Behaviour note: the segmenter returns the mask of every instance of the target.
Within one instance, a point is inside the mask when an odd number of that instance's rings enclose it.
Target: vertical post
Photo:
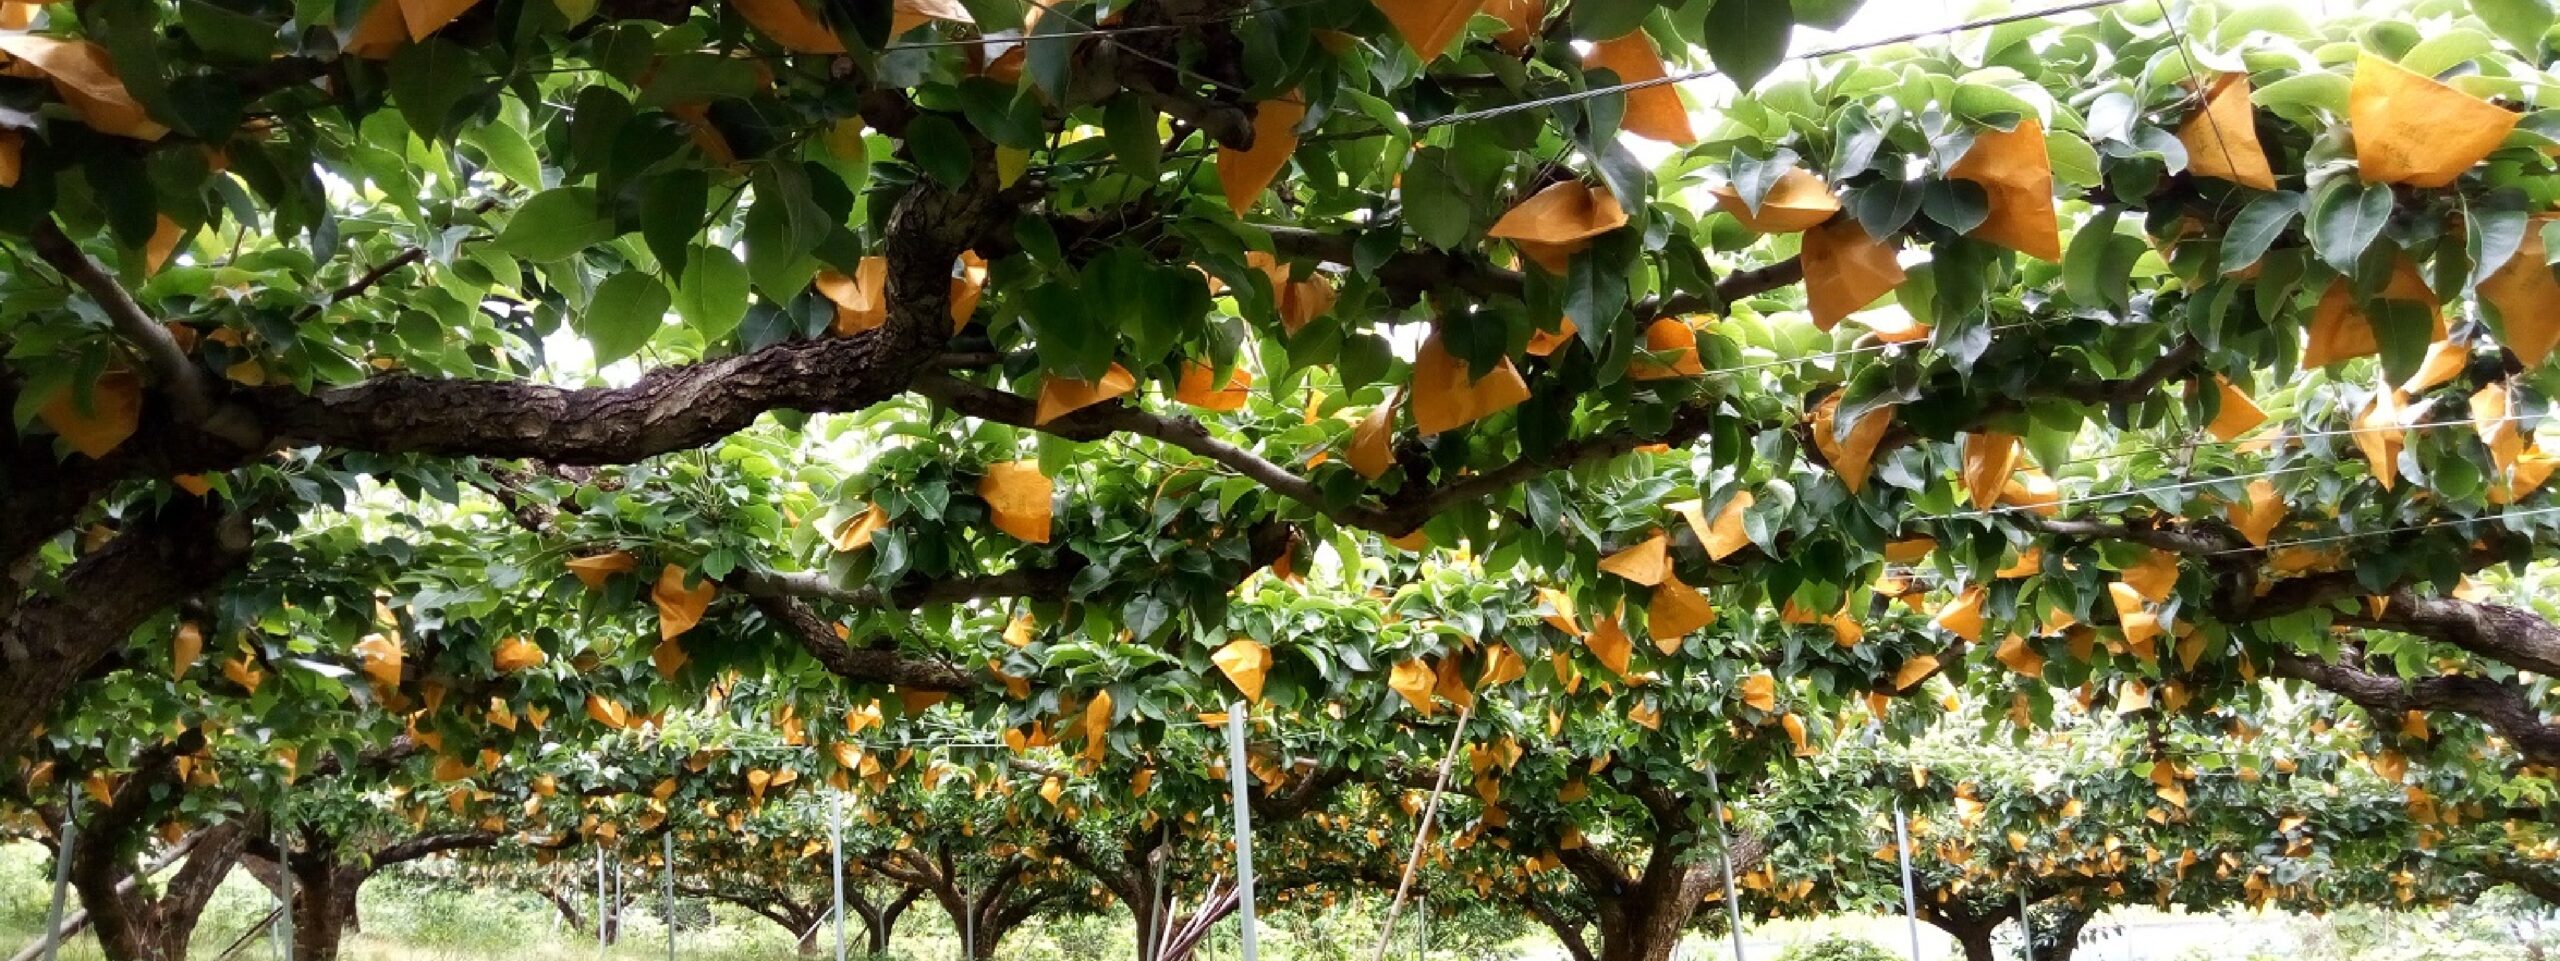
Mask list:
[[[1237,886],[1241,938],[1240,945],[1242,961],[1258,961],[1258,939],[1252,854],[1252,840],[1246,766],[1245,733],[1248,706],[1242,700],[1230,703],[1228,716],[1229,778],[1231,791],[1236,852]]]
[[[2026,889],[2022,886],[2019,891],[2019,913],[2018,917],[2021,934],[2021,953],[2022,961],[2033,961],[2033,931]]]
[[[1742,930],[1743,922],[1739,906],[1737,886],[1731,855],[1731,840],[1726,828],[1725,814],[1717,772],[1713,764],[1709,762],[1704,770],[1710,787],[1711,815],[1716,829],[1723,882],[1723,900],[1727,904],[1734,961],[1745,961],[1745,948]]]
[[[65,913],[82,794],[81,787],[76,781],[67,784],[69,797],[58,846],[53,888],[47,919],[42,961],[55,961],[63,934],[62,924]]]
[[[965,885],[962,889],[964,908],[964,961],[976,961],[977,955],[975,949],[975,924],[979,913],[976,892]]]
[[[607,916],[609,911],[605,859],[606,855],[600,841],[596,850],[596,888],[597,892],[595,922],[597,926],[597,955],[600,961],[606,956],[607,944]]]
[[[665,930],[667,961],[676,961],[676,935],[674,881],[673,875],[674,841],[674,830],[670,825],[662,835],[662,914]]]
[[[835,949],[835,961],[846,961],[845,906],[843,871],[843,810],[841,794],[830,791],[830,832],[831,878]]]
[[[273,936],[283,961],[293,961],[296,921],[293,908],[296,885],[291,862],[292,821],[288,818],[284,823],[282,835],[277,841],[279,884],[281,892],[281,903],[277,918],[277,925],[280,931]]]
[[[1895,805],[1895,824],[1906,916],[1910,934],[1911,954],[1912,961],[1920,961],[1921,951],[1913,876],[1912,859],[1906,815],[1898,800]]]
[[[1427,898],[1418,898],[1416,906],[1417,945],[1417,961],[1427,961],[1429,948],[1429,912]]]
[[[1146,892],[1150,902],[1150,923],[1140,933],[1141,961],[1156,961],[1160,954],[1162,939],[1161,930],[1168,924],[1166,899],[1163,895],[1163,873],[1160,865],[1155,862],[1151,853],[1144,869],[1149,879],[1149,885]]]

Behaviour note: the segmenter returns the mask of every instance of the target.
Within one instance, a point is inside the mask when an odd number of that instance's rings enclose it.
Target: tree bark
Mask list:
[[[1596,956],[1590,947],[1586,935],[1590,922],[1589,918],[1578,914],[1570,915],[1532,893],[1516,903],[1555,935],[1572,961],[1596,961]]]
[[[103,547],[80,559],[64,572],[58,594],[28,598],[0,616],[0,763],[16,758],[79,681],[124,648],[139,625],[182,600],[214,586],[246,561],[250,539],[245,520],[226,518],[218,506],[196,498],[181,498],[164,507],[159,514],[133,521]]]
[[[2035,932],[2034,955],[2040,961],[2070,961],[2078,948],[2081,932],[2095,916],[2095,911],[2074,906],[2059,907],[2039,920],[2039,930]]]
[[[865,935],[866,957],[878,957],[888,953],[896,926],[905,912],[923,894],[919,888],[907,887],[896,898],[863,916]]]
[[[579,907],[579,901],[573,896],[566,894],[554,887],[547,885],[540,888],[539,893],[555,908],[563,922],[573,933],[591,933],[587,922]]]
[[[295,961],[337,961],[346,932],[346,924],[366,872],[336,863],[336,858],[315,856],[316,852],[304,851],[289,859],[294,880],[292,930]]]
[[[1714,860],[1689,862],[1697,847],[1692,830],[1676,812],[1677,803],[1664,805],[1649,797],[1647,804],[1656,808],[1656,819],[1666,827],[1657,835],[1643,872],[1632,877],[1606,855],[1587,847],[1563,853],[1566,868],[1574,874],[1595,904],[1600,941],[1598,961],[1668,961],[1707,895],[1721,888],[1721,870]],[[1765,858],[1768,845],[1761,838],[1746,836],[1734,839],[1734,869],[1738,874]]]

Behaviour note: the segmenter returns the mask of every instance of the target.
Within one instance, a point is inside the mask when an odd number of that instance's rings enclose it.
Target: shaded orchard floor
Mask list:
[[[2534,932],[2529,910],[2473,910],[2453,915],[2389,915],[2363,910],[2318,919],[2282,913],[2199,916],[2126,911],[2094,921],[2077,957],[2081,961],[2513,961]],[[648,909],[630,911],[621,943],[600,953],[592,937],[570,930],[535,892],[470,887],[410,874],[387,874],[364,890],[360,913],[365,929],[347,944],[347,961],[643,961],[664,961],[665,929]],[[1325,910],[1285,911],[1266,919],[1262,955],[1272,961],[1368,961],[1379,919],[1375,904],[1357,904]],[[1036,922],[1005,942],[1007,961],[1118,961],[1135,956],[1125,916],[1110,914]],[[795,940],[769,921],[723,906],[677,936],[678,961],[792,961]],[[1779,961],[1791,949],[1833,934],[1864,938],[1901,958],[1909,952],[1909,930],[1901,917],[1837,917],[1813,921],[1772,922],[1747,928],[1744,948],[1749,961]],[[40,927],[49,893],[42,849],[23,843],[0,846],[0,951],[28,944]],[[1535,927],[1452,932],[1468,920],[1434,920],[1429,961],[1562,961],[1564,951]],[[274,905],[267,892],[241,873],[230,879],[208,909],[189,961],[215,961]],[[939,914],[921,907],[909,913],[888,957],[903,961],[939,961],[959,957],[959,939]],[[1728,939],[1699,934],[1684,943],[1681,961],[1726,961],[1733,953]],[[1950,939],[1923,924],[1921,961],[1951,961],[1958,956]],[[102,961],[94,940],[84,935],[64,944],[62,961]],[[271,944],[253,937],[229,961],[280,961]],[[1235,958],[1232,937],[1213,941],[1199,961]],[[1392,956],[1414,960],[1418,950],[1408,925]],[[2542,921],[2539,935],[2560,950],[2560,922]],[[821,957],[832,958],[831,942],[821,933]]]

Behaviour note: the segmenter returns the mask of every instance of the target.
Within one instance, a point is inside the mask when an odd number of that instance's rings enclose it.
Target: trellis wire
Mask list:
[[[1720,71],[1708,69],[1592,88],[1485,109],[1448,114],[1409,125],[1418,130],[1488,119],[1609,95],[1683,83],[1720,75]],[[1975,20],[1897,36],[1787,55],[1781,62],[1813,59],[1889,46],[1975,29],[2119,5],[2131,0],[2083,0],[2079,2]]]
[[[2459,427],[2477,428],[2545,419],[2545,415],[2510,415],[2486,420],[2460,419],[2429,421],[2392,427],[2374,428],[2339,428],[2314,431],[2284,432],[2257,438],[2241,438],[2228,441],[2209,440],[2186,443],[2149,446],[2130,450],[2083,456],[2062,461],[2058,467],[2138,456],[2147,453],[2161,453],[2190,449],[2245,446],[2253,443],[2441,429]]]
[[[2427,523],[2406,525],[2271,543],[2265,546],[2217,551],[2207,556],[2222,556],[2230,554],[2274,550],[2357,539],[2364,537],[2416,532],[2463,524],[2491,522],[2508,519],[2560,513],[2560,505],[2515,511],[2508,511],[2471,518],[2432,521]]]
[[[1106,40],[1118,36],[1180,31],[1211,24],[1243,21],[1313,5],[1326,0],[1298,0],[1288,3],[1279,3],[1212,20],[1184,21],[1159,24],[1110,26],[1089,25],[1080,20],[1066,18],[1081,29],[1075,32],[1048,34],[1028,34],[1016,37],[1002,38],[983,35],[976,39],[922,41],[891,44],[887,51],[964,47],[984,47],[1008,44],[1028,44],[1058,41]],[[1055,12],[1052,8],[1032,0],[1027,1],[1047,12]],[[785,53],[772,56],[778,58],[797,55]]]
[[[2028,505],[2005,505],[1982,509],[1919,516],[1910,520],[1920,522],[1975,518],[2053,507],[2057,509],[2074,505],[2209,486],[2236,481],[2252,480],[2320,469],[2323,465],[2313,464],[2279,468],[2253,473],[2185,481],[2169,484],[2148,486]]]
[[[1693,81],[1719,75],[1717,70],[1709,69],[1651,79],[1592,88],[1473,111],[1464,111],[1408,123],[1408,129],[1418,131],[1493,118],[1609,95]],[[1786,56],[1780,62],[1810,60],[1899,44],[1986,27],[2120,5],[2132,0],[2084,0],[2074,3],[1986,18],[1870,41],[1813,50]],[[1330,134],[1317,133],[1300,139],[1300,143],[1345,139],[1358,139],[1383,133],[1383,128]],[[1043,171],[1098,165],[1109,161],[1087,160],[1040,165]],[[1234,88],[1177,66],[1175,71],[1226,90]],[[1165,159],[1186,159],[1212,155],[1215,149],[1174,153]]]

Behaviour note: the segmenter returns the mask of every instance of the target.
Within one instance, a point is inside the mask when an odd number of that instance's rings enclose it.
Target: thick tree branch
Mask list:
[[[167,327],[149,315],[111,273],[79,248],[49,217],[42,217],[34,225],[32,239],[38,255],[88,293],[110,319],[119,337],[138,354],[155,383],[169,394],[181,422],[201,427],[238,444],[256,440],[257,426],[243,419],[241,412],[219,408],[210,377],[189,359]]]
[[[504,836],[495,832],[472,831],[423,834],[394,843],[374,852],[370,859],[373,869],[408,862],[451,851],[494,848]]]
[[[785,596],[757,596],[752,599],[756,608],[831,672],[848,680],[893,684],[902,690],[956,692],[974,689],[979,681],[959,668],[940,661],[920,657],[891,648],[855,648],[837,635],[833,627],[798,599]]]
[[[1020,569],[998,574],[952,578],[909,578],[886,592],[870,586],[850,587],[839,585],[817,572],[778,572],[742,571],[728,580],[731,585],[750,595],[818,599],[859,607],[910,610],[926,606],[990,599],[1021,597],[1052,600],[1065,598],[1073,578],[1089,564],[1081,555],[1065,552],[1053,567]]]
[[[2387,725],[2394,725],[2410,711],[2445,711],[2474,717],[2511,743],[2529,763],[2560,766],[2560,727],[2546,721],[2529,692],[2518,685],[2474,676],[2447,675],[2408,679],[2374,673],[2350,662],[2332,663],[2288,652],[2275,655],[2269,672],[2275,676],[2308,683],[2347,698]]]
[[[2378,617],[2361,610],[2338,619],[2352,626],[2391,630],[2430,638],[2515,667],[2560,679],[2560,627],[2529,610],[2506,605],[2418,595],[2406,589],[2387,594],[2385,605]]]
[[[1084,408],[1042,424],[1035,423],[1036,405],[1028,398],[967,382],[937,370],[917,375],[913,385],[917,393],[961,413],[987,421],[1038,430],[1072,440],[1094,441],[1120,433],[1147,437],[1211,460],[1288,498],[1322,512],[1343,525],[1381,530],[1380,515],[1359,506],[1329,507],[1313,482],[1270,460],[1212,436],[1204,425],[1192,418],[1164,416],[1116,401]]]
[[[78,680],[124,647],[133,631],[149,618],[224,579],[248,559],[249,533],[246,518],[224,515],[218,507],[190,498],[171,502],[156,516],[138,518],[108,543],[65,571],[58,591],[26,601],[0,621],[0,760],[15,757]]]

